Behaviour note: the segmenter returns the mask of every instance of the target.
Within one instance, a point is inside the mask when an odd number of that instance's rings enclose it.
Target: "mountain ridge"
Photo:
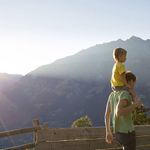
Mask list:
[[[43,76],[47,76],[54,77],[58,76],[58,77],[63,75],[65,77],[73,77],[74,75],[74,78],[85,78],[85,74],[88,74],[88,70],[83,66],[89,65],[89,67],[91,66],[91,70],[94,67],[95,67],[98,69],[99,69],[103,66],[99,63],[107,64],[109,64],[105,62],[107,61],[111,64],[113,64],[112,52],[114,48],[119,47],[123,47],[127,49],[128,53],[127,59],[130,58],[131,58],[130,53],[131,52],[135,49],[135,47],[138,52],[145,49],[143,49],[144,46],[142,45],[150,46],[148,40],[142,40],[141,38],[134,36],[132,36],[132,37],[126,40],[119,40],[106,43],[102,44],[98,44],[89,48],[83,50],[79,52],[74,55],[69,56],[64,58],[59,59],[52,63],[47,65],[42,66],[36,69],[28,74],[27,75]],[[104,75],[109,73],[110,75],[111,71],[111,67],[109,66],[108,65],[109,70],[106,70],[108,71],[104,73]],[[94,66],[91,65],[94,61],[97,62],[96,66]],[[80,71],[78,70],[82,70],[82,71],[79,77],[79,74],[76,75],[76,71],[77,73]],[[95,76],[93,76],[94,79],[98,78],[99,75],[98,74]],[[103,61],[99,61],[98,59],[103,59]],[[138,44],[139,48],[137,49],[136,47]],[[104,58],[100,58],[100,56],[104,56]],[[88,77],[86,78],[90,79],[92,78]],[[106,56],[106,60],[104,60],[105,58]],[[148,54],[150,53],[148,52],[147,52]],[[128,61],[127,64],[128,66]],[[79,62],[79,66],[78,64]]]

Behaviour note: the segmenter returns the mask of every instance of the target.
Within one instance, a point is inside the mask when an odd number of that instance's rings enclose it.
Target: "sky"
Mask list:
[[[134,35],[144,39],[150,39],[150,21],[149,17],[150,11],[150,0],[0,0],[0,73],[19,74],[25,75],[26,74],[42,65],[49,64],[56,60],[76,53],[82,50],[95,45],[120,39],[126,40],[127,39]]]

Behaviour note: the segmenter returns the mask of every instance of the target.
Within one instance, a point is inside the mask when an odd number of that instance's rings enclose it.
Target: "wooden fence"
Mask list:
[[[40,125],[38,120],[34,120],[33,127],[33,128],[20,129],[11,131],[3,132],[0,133],[0,137],[8,136],[12,136],[18,134],[22,134],[26,133],[33,132],[34,137],[33,138],[33,143],[29,143],[22,145],[5,149],[6,150],[24,150],[28,149],[41,150],[121,150],[121,148],[119,144],[114,140],[113,144],[107,144],[105,141],[105,129],[104,127],[84,128],[50,128],[46,125]],[[145,125],[143,126],[136,126],[137,150],[150,150],[150,125]]]
[[[33,119],[33,127],[29,128],[18,129],[7,131],[0,132],[0,138],[3,138],[13,136],[22,135],[31,134],[32,132],[33,141],[31,143],[27,143],[22,145],[15,146],[6,148],[2,148],[1,150],[32,150],[36,148],[36,134],[38,130],[41,130],[41,128],[39,124],[39,120],[35,119],[34,121]]]

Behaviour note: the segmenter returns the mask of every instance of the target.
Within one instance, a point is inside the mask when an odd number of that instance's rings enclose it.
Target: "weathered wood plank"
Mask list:
[[[122,150],[122,148],[120,147],[117,147],[113,148],[109,148],[99,149],[95,149],[98,150]]]
[[[150,135],[142,135],[140,136],[136,136],[136,139],[137,143],[136,141],[138,147],[140,145],[145,145],[150,144]]]
[[[53,128],[45,128],[45,129],[38,131],[38,135],[39,139],[43,139],[52,141],[59,140],[71,139],[86,138],[94,138],[103,137],[105,135],[105,131],[104,128],[55,128],[57,129]]]
[[[146,144],[148,145],[141,145],[136,147],[137,150],[150,150],[150,144]],[[98,149],[94,149],[97,150],[122,150],[122,148],[118,147],[114,148],[110,148]]]
[[[136,137],[137,141],[137,150],[150,150],[150,136],[140,136]],[[110,146],[113,146],[111,148],[107,148],[109,147],[104,144],[102,149],[101,149],[100,148],[96,150],[100,150],[105,150],[103,149],[107,150],[111,150],[120,149],[119,147],[118,149],[116,144],[116,148],[114,144]]]
[[[98,138],[96,139],[84,139],[68,140],[63,140],[49,141],[45,141],[44,143],[44,141],[38,144],[37,149],[40,150],[43,146],[43,149],[48,150],[48,148],[51,148],[53,150],[59,150],[57,149],[66,150],[92,150],[98,148],[105,148],[103,147],[107,148],[114,147],[114,148],[119,146],[119,145],[115,140],[114,143],[112,145],[106,144],[105,140],[104,138],[100,139],[102,138]]]
[[[3,137],[16,135],[20,134],[24,134],[34,132],[37,130],[38,130],[42,129],[39,127],[35,127],[37,128],[31,128],[17,129],[8,131],[0,132],[0,138]]]
[[[137,150],[150,150],[150,144],[147,144],[143,145],[137,146]]]
[[[5,150],[23,150],[35,148],[35,143],[29,143],[27,144],[21,145],[8,148],[2,149]]]
[[[140,125],[135,127],[137,137],[139,135],[150,135],[150,125]]]
[[[105,128],[103,127],[99,128],[44,128],[37,133],[38,135],[39,140],[41,139],[53,141],[58,140],[76,139],[81,138],[95,138],[104,137],[105,135]],[[150,125],[148,126],[138,126],[134,129],[136,129],[136,132],[137,136],[144,135],[150,135]]]

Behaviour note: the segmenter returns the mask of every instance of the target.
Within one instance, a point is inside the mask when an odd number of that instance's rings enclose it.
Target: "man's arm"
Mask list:
[[[113,140],[112,131],[111,133],[110,123],[111,109],[109,99],[107,102],[105,113],[105,121],[106,135],[105,139],[108,144],[111,144]]]
[[[135,108],[141,106],[141,102],[137,100],[132,103],[131,105],[127,106],[128,104],[128,100],[126,99],[122,99],[124,100],[120,100],[117,105],[116,112],[116,116],[119,116],[124,115],[135,110]]]

